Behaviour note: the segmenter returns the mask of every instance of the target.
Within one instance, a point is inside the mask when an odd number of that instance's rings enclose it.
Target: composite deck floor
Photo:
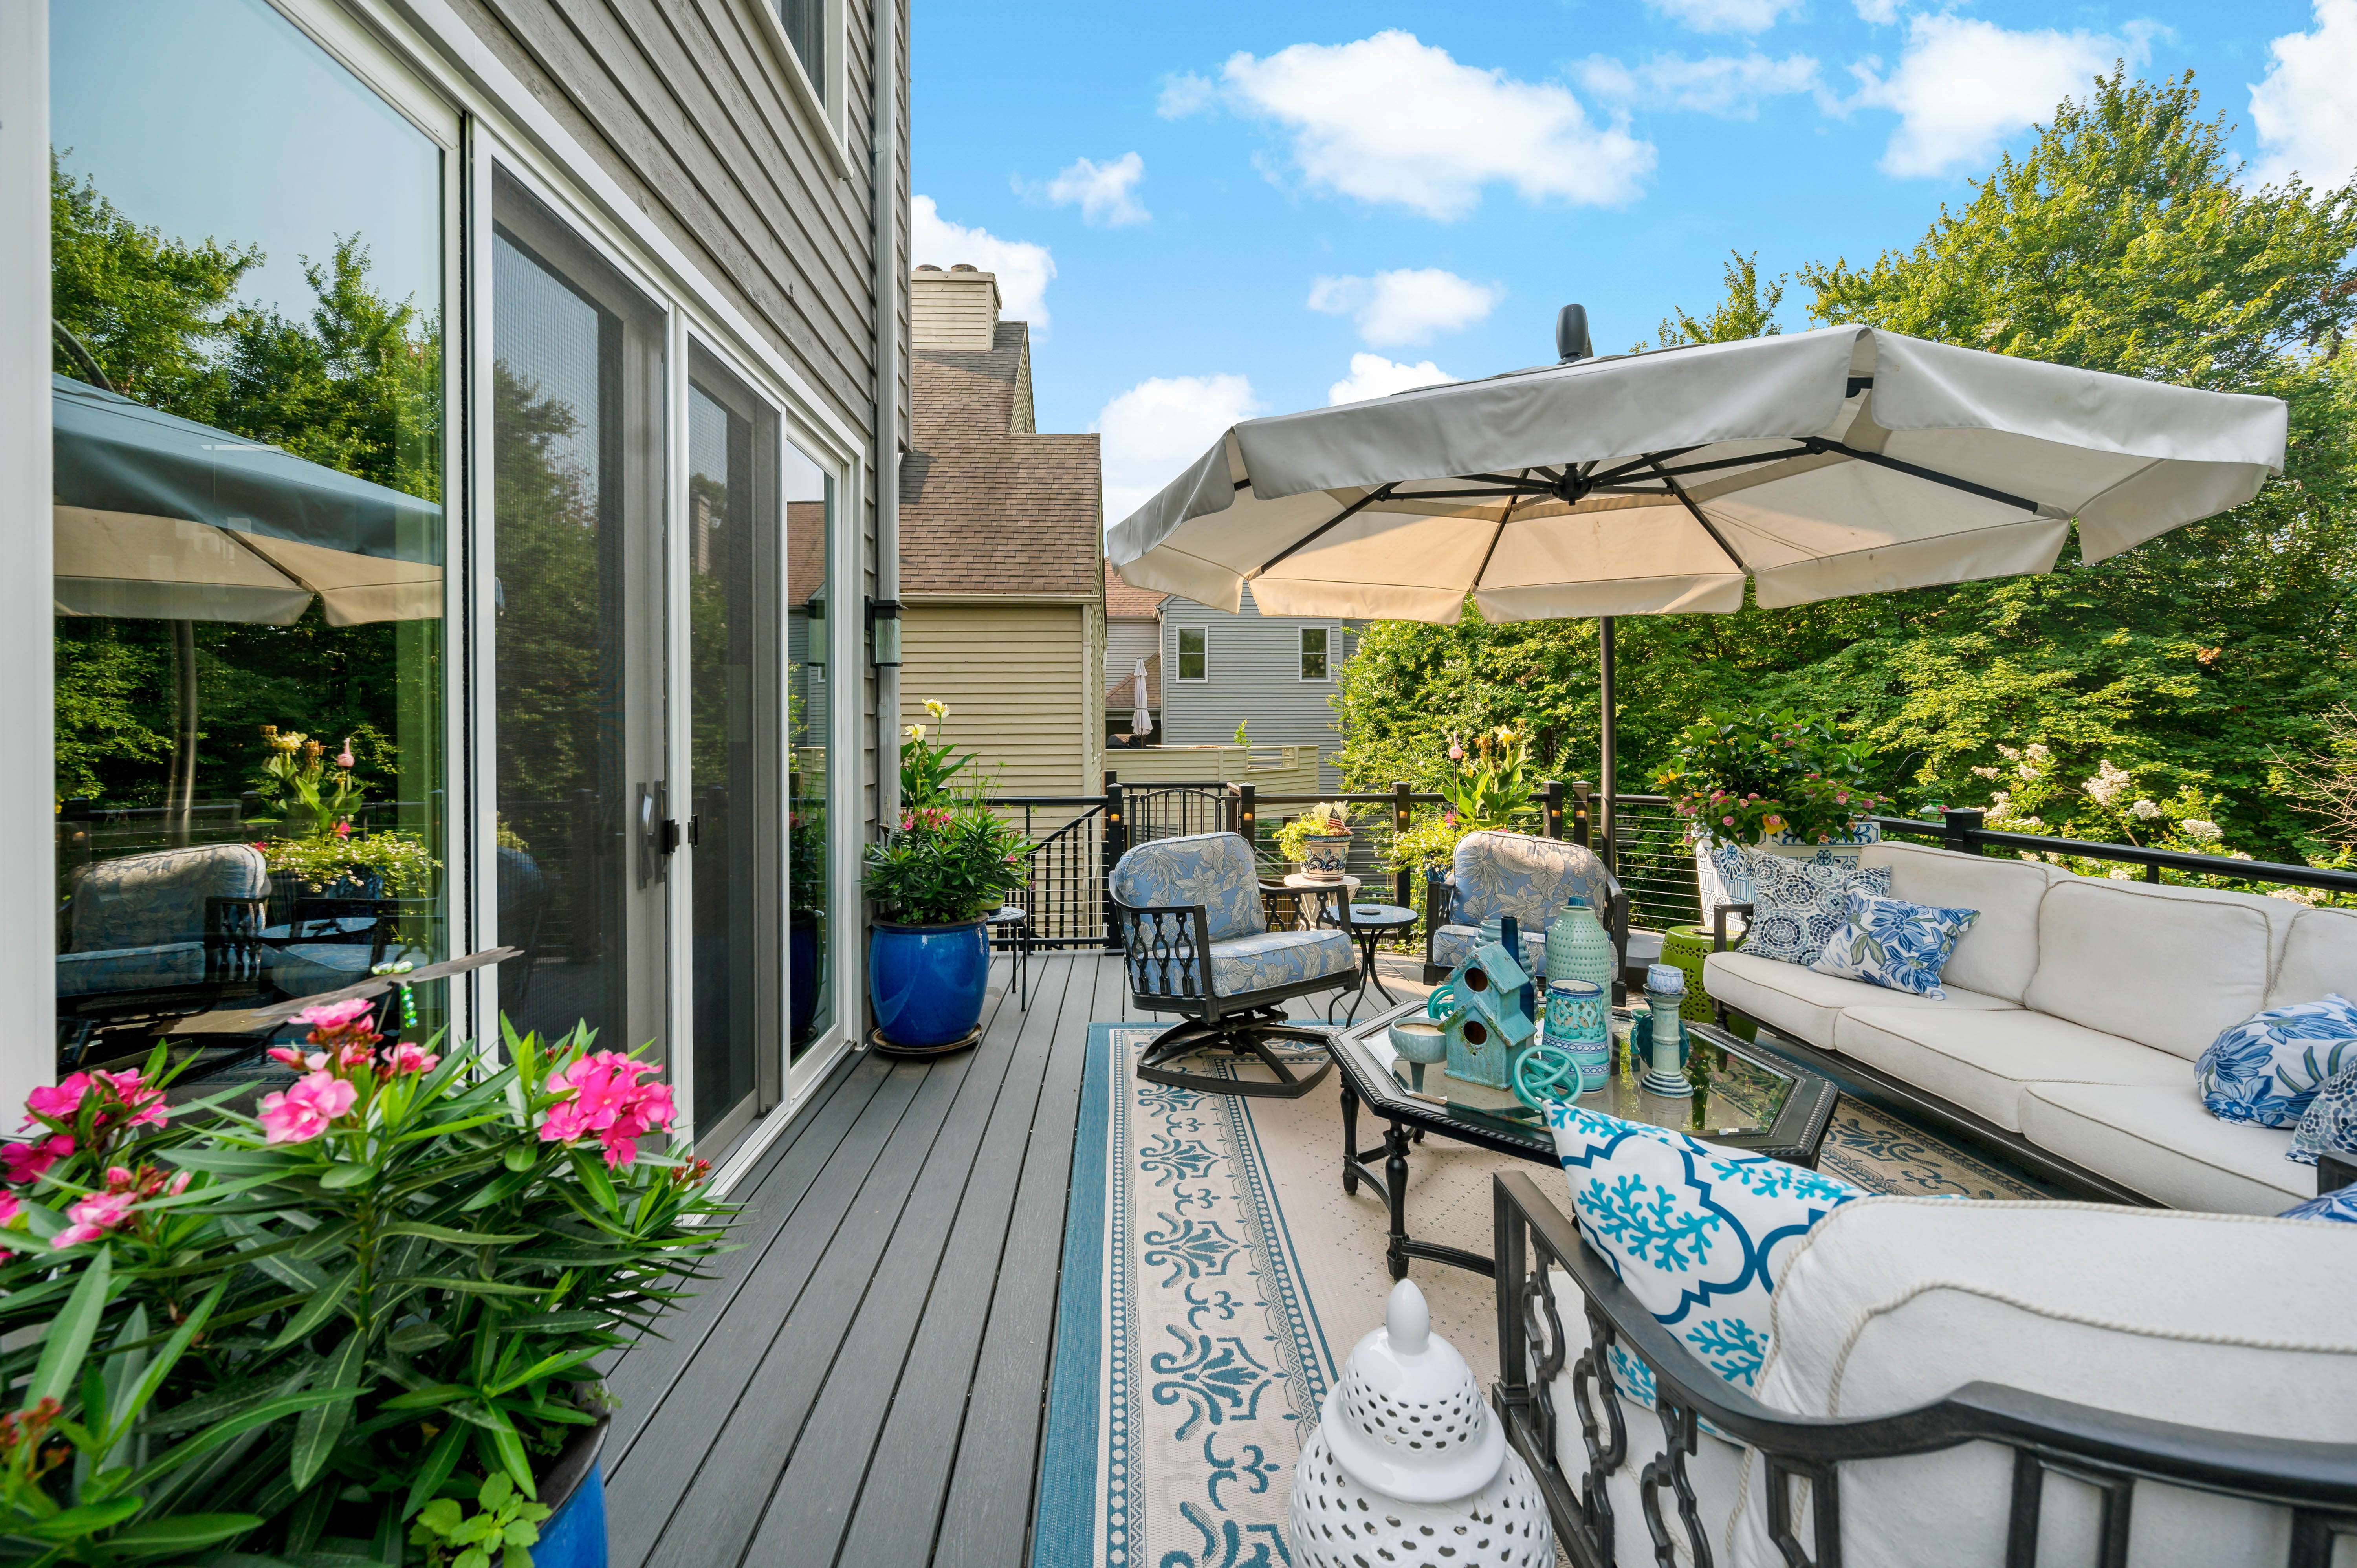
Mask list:
[[[996,994],[976,1049],[936,1063],[895,1063],[861,1052],[838,1067],[733,1192],[743,1209],[715,1279],[616,1364],[609,1383],[620,1402],[605,1455],[612,1568],[1017,1568],[1027,1562],[1086,1025],[1133,1015],[1118,962],[1087,954],[1033,957],[1030,1007]]]

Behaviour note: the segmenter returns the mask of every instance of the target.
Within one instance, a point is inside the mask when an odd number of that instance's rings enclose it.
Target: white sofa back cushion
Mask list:
[[[2024,999],[2029,1007],[2175,1054],[2191,1062],[2226,1028],[2249,1017],[2266,1005],[2275,948],[2267,903],[2293,914],[2288,903],[2242,895],[2063,875],[2047,891],[2038,920],[2040,963]]]
[[[1921,904],[1976,909],[1981,917],[1964,935],[1943,972],[1943,983],[2020,1003],[2038,967],[2038,916],[2055,872],[2043,864],[1964,854],[1913,843],[1885,842],[1866,845],[1860,853],[1861,866],[1888,865],[1892,871],[1892,897]]]
[[[1773,1345],[1758,1390],[1764,1402],[1799,1414],[1857,1417],[1915,1409],[1973,1381],[1994,1382],[2113,1412],[2217,1430],[2314,1441],[2357,1442],[2357,1326],[2347,1306],[2357,1288],[2357,1226],[2067,1203],[1984,1203],[1889,1197],[1858,1200],[1831,1213],[1783,1262],[1773,1298]],[[1840,1481],[1846,1563],[2001,1563],[2012,1466],[2003,1449],[1981,1443],[1940,1453],[1844,1466]],[[2133,1503],[2130,1561],[2139,1568],[2282,1561],[2287,1520],[2283,1511],[2144,1483]],[[2040,1561],[2093,1561],[2094,1494],[2053,1477],[2047,1483]],[[1730,1556],[1738,1563],[1780,1563],[1766,1533],[1764,1490],[1755,1458]]]
[[[2271,1006],[2315,1001],[2330,993],[2357,998],[2357,912],[2315,908],[2300,913],[2291,925],[2269,1003]]]

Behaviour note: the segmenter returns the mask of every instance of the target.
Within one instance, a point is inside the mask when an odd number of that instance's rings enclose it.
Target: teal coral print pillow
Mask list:
[[[1739,950],[1800,965],[1813,964],[1844,920],[1848,895],[1854,888],[1880,898],[1889,897],[1892,874],[1889,867],[1863,868],[1831,854],[1802,859],[1757,853],[1749,858],[1754,885],[1754,911]]]
[[[2197,1089],[2208,1111],[2223,1120],[2276,1127],[2297,1124],[2325,1083],[2346,1067],[2357,1063],[2357,1005],[2336,993],[2321,1000],[2266,1010],[2223,1031],[2196,1061]]]
[[[1779,1249],[1801,1237],[1835,1208],[1867,1194],[1860,1188],[1784,1162],[1709,1144],[1685,1135],[1558,1102],[1546,1113],[1582,1234],[1641,1304],[1726,1382],[1750,1391],[1769,1349],[1773,1266]],[[1632,1359],[1615,1359],[1621,1389],[1649,1402],[1652,1380]]]
[[[2296,1128],[2292,1145],[2285,1157],[2299,1163],[2316,1165],[2319,1154],[2331,1154],[2357,1158],[2357,1064],[2352,1064],[2332,1076],[2314,1095]]]
[[[1944,1001],[1940,976],[1961,939],[1978,918],[1975,909],[1929,906],[1872,895],[1854,887],[1848,894],[1844,918],[1811,967],[1820,972]]]

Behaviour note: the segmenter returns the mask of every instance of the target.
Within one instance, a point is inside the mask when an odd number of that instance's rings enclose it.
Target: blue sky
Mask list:
[[[2357,0],[2060,5],[1906,0],[1541,0],[1468,5],[970,4],[920,0],[914,29],[916,262],[984,264],[1032,321],[1039,428],[1105,432],[1107,521],[1115,521],[1236,419],[1551,360],[1555,307],[1585,302],[1601,352],[1652,338],[1665,312],[1715,301],[1729,249],[1758,252],[1763,274],[1909,244],[2060,99],[2120,56],[2147,77],[2193,70],[2208,110],[2224,111],[2256,176],[2295,169],[2313,183],[2339,183],[2357,164]],[[1782,312],[1787,328],[1804,325],[1805,290],[1794,289]]]

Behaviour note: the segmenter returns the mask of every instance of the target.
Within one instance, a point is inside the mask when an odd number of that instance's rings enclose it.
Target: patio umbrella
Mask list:
[[[1147,688],[1147,670],[1146,660],[1141,658],[1135,661],[1132,679],[1133,693],[1132,733],[1140,736],[1150,734],[1153,727]]]
[[[1569,307],[1558,333],[1564,363],[1238,424],[1108,535],[1108,556],[1125,581],[1236,611],[1246,582],[1263,615],[1400,618],[1453,625],[1469,594],[1490,620],[1602,618],[1602,749],[1608,852],[1614,778],[1609,617],[1739,609],[1748,578],[1762,607],[2050,570],[2075,521],[2090,563],[2249,499],[2283,462],[2287,409],[2276,398],[2201,391],[1968,349],[1857,326],[1603,358],[1587,357],[1584,313]]]

